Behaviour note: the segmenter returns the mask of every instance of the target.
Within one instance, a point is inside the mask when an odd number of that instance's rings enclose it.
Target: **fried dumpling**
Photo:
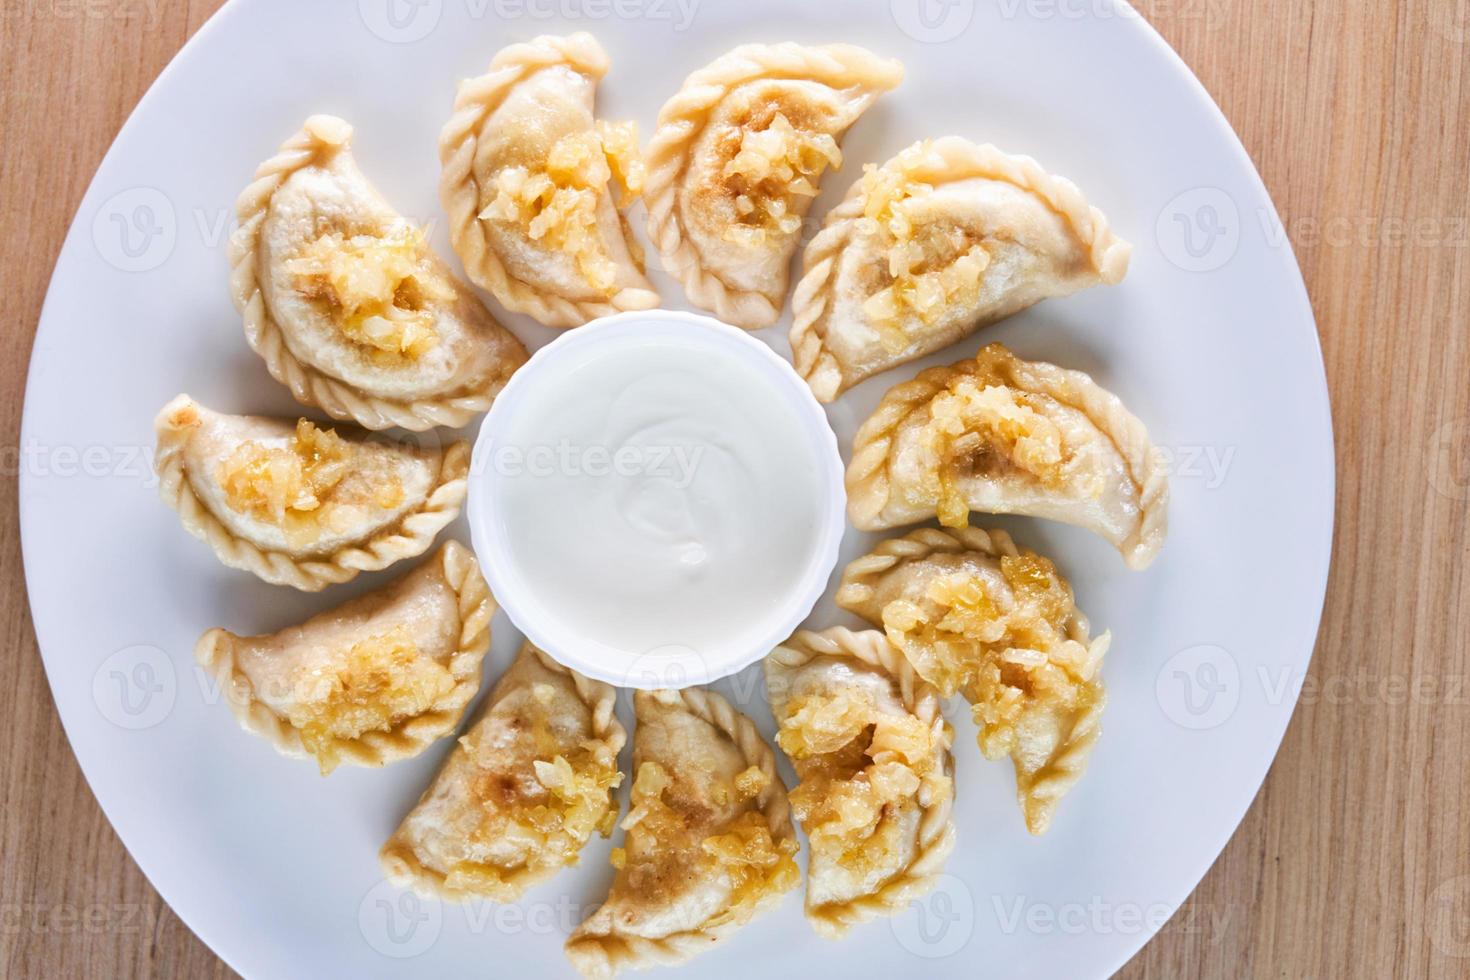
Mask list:
[[[381,850],[381,862],[387,879],[428,896],[460,901],[477,897],[512,903],[532,885],[577,862],[581,850],[594,833],[610,836],[618,812],[613,790],[621,780],[617,759],[627,734],[614,715],[615,688],[570,671],[528,642],[492,691],[478,721],[460,741],[422,797]]]
[[[498,324],[481,302],[428,247],[423,231],[393,209],[361,173],[350,151],[351,126],[339,118],[315,115],[263,165],[237,202],[238,228],[230,242],[233,300],[243,316],[247,340],[276,379],[288,387],[298,401],[373,430],[397,426],[418,432],[437,426],[460,427],[484,410],[528,355],[520,341]]]
[[[210,545],[224,565],[249,571],[268,582],[312,592],[426,552],[440,530],[456,518],[466,494],[470,452],[468,442],[455,442],[441,449],[420,449],[347,427],[325,429],[308,420],[228,415],[210,410],[182,394],[163,408],[156,420],[157,450],[155,461],[163,499],[178,512],[185,529]]]
[[[611,855],[616,875],[605,903],[576,929],[565,946],[572,963],[585,977],[605,978],[623,969],[682,962],[731,935],[799,884],[800,874],[794,859],[797,849],[785,788],[776,772],[774,753],[751,721],[714,692],[692,687],[681,691],[635,692],[634,778],[624,844]]]
[[[902,655],[877,631],[854,632],[840,627],[820,632],[800,631],[766,658],[764,666],[770,703],[779,727],[777,742],[792,760],[800,781],[790,795],[791,805],[810,842],[805,913],[819,933],[833,939],[858,922],[898,912],[932,888],[954,843],[952,729],[943,719],[938,691],[916,676]]]
[[[990,760],[1010,756],[1015,765],[1018,798],[1031,834],[1045,833],[1059,800],[1081,777],[1099,733],[1106,697],[1099,672],[1111,635],[1091,636],[1088,620],[1077,608],[1070,585],[1047,558],[1018,548],[1006,532],[970,529],[922,529],[889,541],[846,567],[835,601],[881,628],[923,678],[947,697],[959,690],[971,705],[981,751]]]
[[[916,143],[878,168],[870,165],[804,252],[803,273],[793,297],[794,322],[790,337],[795,366],[823,403],[867,377],[942,348],[1043,299],[1064,296],[1099,283],[1117,284],[1126,273],[1132,246],[1113,235],[1103,214],[1068,180],[1048,174],[1032,159],[953,137]]]
[[[553,327],[571,327],[614,312],[655,308],[660,298],[644,274],[641,250],[632,238],[613,194],[616,183],[623,207],[642,189],[643,167],[634,123],[601,123],[593,115],[596,85],[609,68],[607,55],[591,35],[579,32],[565,37],[543,36],[504,48],[494,57],[486,74],[460,84],[452,116],[440,135],[441,201],[450,218],[450,236],[470,278],[507,307]]]
[[[970,511],[1036,516],[1080,526],[1101,535],[1119,549],[1130,568],[1146,569],[1162,546],[1167,530],[1168,474],[1141,421],[1084,373],[1020,359],[1000,344],[990,344],[972,360],[922,371],[916,378],[891,388],[856,435],[846,477],[850,519],[861,530],[881,530],[935,518],[945,527],[966,527]]]
[[[242,727],[269,740],[281,754],[293,757],[314,756],[324,776],[342,762],[371,767],[419,754],[432,742],[453,731],[480,686],[480,665],[489,645],[494,601],[471,552],[451,540],[424,564],[388,585],[296,625],[264,636],[240,636],[216,627],[202,636],[195,648],[196,659],[212,674]]]
[[[689,300],[730,323],[749,329],[767,326],[779,319],[789,283],[789,262],[801,239],[802,225],[825,169],[842,165],[838,141],[879,95],[897,86],[903,75],[901,64],[850,45],[807,46],[790,43],[742,45],[689,76],[680,91],[663,106],[648,151],[647,203],[650,236],[662,257],[664,268],[682,282]]]

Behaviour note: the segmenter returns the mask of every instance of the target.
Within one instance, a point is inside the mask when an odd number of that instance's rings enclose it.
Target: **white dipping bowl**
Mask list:
[[[758,339],[709,317],[671,310],[615,314],[569,331],[535,353],[498,395],[475,443],[466,509],[474,546],[495,597],[516,627],[534,644],[576,671],[620,687],[658,689],[709,683],[760,660],[799,626],[822,596],[834,568],[845,527],[843,466],[834,434],[821,407],[789,364]],[[685,602],[665,602],[656,575],[649,575],[648,554],[635,572],[593,522],[585,547],[541,512],[554,494],[582,493],[580,485],[562,479],[544,495],[524,466],[527,445],[550,445],[558,439],[558,411],[547,403],[547,390],[568,384],[571,372],[592,371],[600,358],[628,360],[634,349],[679,350],[697,348],[699,362],[758,382],[743,403],[781,426],[782,451],[800,456],[789,479],[776,479],[781,493],[763,492],[751,506],[793,508],[784,514],[803,529],[802,535],[781,534],[771,547],[792,549],[788,568],[754,574],[790,578],[791,587],[775,586],[775,595],[753,596],[727,586],[706,595],[702,577],[678,579]],[[565,582],[550,576],[536,548],[537,535],[545,535],[556,568],[566,569]],[[586,508],[559,506],[585,525],[608,504],[606,492]],[[684,633],[660,643],[660,622],[679,622]],[[700,636],[701,602],[719,612]],[[618,632],[638,637],[636,642],[608,642]],[[609,612],[605,600],[617,594],[626,597]],[[704,560],[704,547],[692,546],[694,562]],[[682,576],[684,571],[670,564],[669,575]],[[601,582],[611,591],[592,593]]]

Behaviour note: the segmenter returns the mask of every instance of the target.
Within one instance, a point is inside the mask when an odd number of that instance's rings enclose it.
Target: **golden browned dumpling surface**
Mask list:
[[[791,794],[792,807],[810,841],[806,911],[814,927],[826,937],[838,937],[858,922],[899,912],[932,887],[954,843],[952,731],[940,714],[939,692],[914,675],[910,666],[880,633],[833,628],[819,633],[800,631],[765,660],[768,695],[779,727],[778,743],[792,760],[800,781]]]
[[[1045,171],[1034,160],[954,137],[916,143],[881,166],[870,165],[804,252],[804,274],[796,289],[791,343],[796,366],[820,401],[828,401],[865,378],[949,345],[987,325],[1047,298],[1064,296],[1093,285],[1119,283],[1126,271],[1132,247],[1114,235],[1101,211],[1089,205],[1075,184]]]
[[[646,192],[650,235],[667,271],[681,281],[690,301],[730,323],[750,329],[768,326],[779,318],[789,283],[788,265],[800,241],[803,223],[826,169],[842,165],[839,142],[846,131],[880,94],[895,87],[902,78],[902,65],[851,45],[809,46],[787,43],[742,45],[692,74],[662,109],[648,151],[649,170]]]
[[[622,780],[616,760],[627,735],[613,714],[615,689],[572,672],[528,643],[494,688],[480,717],[459,742],[423,796],[382,849],[381,861],[388,879],[427,895],[459,900],[477,897],[514,902],[528,887],[577,862],[581,850],[594,833],[611,834],[618,810],[612,791]]]
[[[924,679],[934,684],[945,697],[960,692],[972,706],[978,743],[987,759],[1010,757],[1015,765],[1018,797],[1029,831],[1042,834],[1050,824],[1057,802],[1080,779],[1097,738],[1106,699],[1100,671],[1111,636],[1092,637],[1087,619],[1077,608],[1070,586],[1047,557],[1019,549],[1005,532],[969,529],[922,529],[884,543],[846,568],[835,601],[880,627]]]
[[[609,68],[607,55],[590,34],[578,33],[563,37],[545,36],[498,51],[485,74],[461,83],[452,116],[440,136],[441,200],[450,217],[450,237],[470,277],[509,309],[530,315],[547,326],[570,327],[612,313],[657,307],[659,298],[643,272],[642,257],[621,213],[642,188],[643,167],[634,124],[601,122],[593,116],[596,85]]]
[[[196,644],[196,659],[213,674],[242,727],[268,739],[283,755],[315,758],[324,775],[343,762],[371,767],[415,755],[454,729],[480,685],[480,666],[490,642],[490,620],[496,606],[472,554],[453,540],[420,567],[393,582],[291,627],[260,636],[241,636],[222,629],[209,630]]]
[[[1098,534],[1117,547],[1130,567],[1143,570],[1155,559],[1167,533],[1168,474],[1142,423],[1114,396],[1080,372],[1020,359],[999,344],[990,344],[973,359],[922,371],[915,379],[892,387],[857,433],[846,477],[850,519],[861,530],[880,530],[937,518],[945,527],[965,527],[972,511],[1036,516],[1080,526]]]
[[[237,202],[239,226],[230,243],[232,298],[242,314],[248,342],[299,401],[372,429],[399,427],[419,431],[438,426],[460,427],[485,410],[527,355],[524,346],[500,325],[427,245],[424,232],[388,204],[360,171],[349,148],[353,127],[333,116],[315,116],[262,165]]]
[[[718,695],[697,687],[679,691],[635,692],[634,773],[630,810],[622,823],[626,840],[612,854],[617,873],[605,903],[575,930],[565,946],[572,963],[586,977],[608,977],[622,969],[680,962],[730,936],[799,883],[795,836],[784,786],[775,771],[775,755],[751,722]]]
[[[425,450],[349,427],[324,427],[307,420],[230,415],[214,411],[181,394],[162,409],[155,423],[160,492],[189,532],[209,544],[224,564],[249,571],[266,581],[312,591],[426,552],[439,532],[458,515],[465,494],[470,451],[465,441]]]

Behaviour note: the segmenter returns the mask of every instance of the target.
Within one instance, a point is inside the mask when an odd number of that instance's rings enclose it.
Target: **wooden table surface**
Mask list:
[[[1461,977],[1470,975],[1470,536],[1470,15],[1464,1],[1150,0],[1139,7],[1192,67],[1229,117],[1260,170],[1296,247],[1319,324],[1332,398],[1338,466],[1336,539],[1325,613],[1308,685],[1265,786],[1226,850],[1184,908],[1120,975],[1130,977]],[[231,974],[156,895],[127,855],[86,787],[57,719],[33,636],[21,571],[13,464],[0,487],[0,634],[13,690],[0,719],[0,976],[208,977]],[[0,19],[0,133],[4,133],[3,287],[0,291],[0,445],[14,462],[28,353],[54,259],[93,171],[138,98],[219,0],[6,0]]]

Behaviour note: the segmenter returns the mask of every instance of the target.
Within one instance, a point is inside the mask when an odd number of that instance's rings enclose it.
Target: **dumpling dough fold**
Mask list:
[[[619,184],[624,206],[641,190],[643,165],[633,123],[609,124],[594,119],[595,86],[610,67],[607,55],[591,35],[581,32],[566,36],[542,36],[497,52],[486,73],[460,84],[452,116],[440,135],[441,201],[450,218],[450,236],[470,278],[507,307],[553,327],[571,327],[608,314],[655,308],[660,299],[643,272],[641,250],[632,238],[612,190]]]
[[[778,742],[794,763],[800,782],[791,794],[791,804],[810,841],[806,912],[816,931],[836,939],[857,923],[898,912],[932,888],[954,844],[952,730],[943,719],[938,691],[916,676],[902,655],[877,631],[855,632],[839,627],[820,632],[800,631],[770,654],[764,664],[771,707],[779,726]]]
[[[803,253],[804,271],[793,298],[794,319],[790,337],[795,366],[821,402],[829,402],[846,389],[875,374],[940,349],[1044,299],[1065,296],[1096,284],[1118,284],[1126,273],[1132,247],[1114,234],[1103,214],[1069,180],[1049,174],[1034,160],[952,136],[915,144],[877,168],[870,164]]]
[[[623,846],[612,853],[616,875],[606,901],[570,936],[565,949],[574,966],[586,977],[606,978],[622,969],[681,963],[733,934],[799,883],[800,873],[793,856],[798,852],[785,788],[775,770],[775,754],[751,721],[714,692],[691,687],[680,691],[635,691],[634,781]]]
[[[473,293],[426,244],[424,232],[391,207],[360,171],[350,150],[352,127],[340,118],[317,115],[260,167],[236,204],[239,227],[229,242],[232,298],[243,317],[247,342],[298,401],[371,429],[399,427],[419,432],[436,426],[461,427],[484,410],[527,356],[524,345],[496,321]]]
[[[680,90],[663,106],[648,151],[647,203],[650,235],[667,271],[681,281],[691,302],[747,330],[768,326],[779,319],[788,287],[790,260],[802,237],[802,226],[826,168],[841,166],[840,139],[879,95],[899,85],[903,66],[851,45],[809,46],[789,43],[742,45],[690,75]]]
[[[462,440],[441,448],[421,449],[347,427],[319,428],[309,421],[216,413],[181,394],[162,409],[156,421],[157,449],[155,460],[163,500],[176,510],[186,531],[209,544],[224,565],[249,571],[265,581],[311,592],[424,553],[444,527],[456,518],[465,495],[471,448]]]
[[[1130,568],[1144,569],[1154,560],[1167,534],[1167,470],[1141,422],[1115,397],[1082,372],[1019,359],[1000,344],[990,344],[973,359],[927,370],[889,390],[855,437],[846,477],[849,517],[860,530],[881,530],[936,518],[946,527],[966,527],[970,511],[1040,517],[1080,526],[1100,535],[1119,549]]]
[[[921,675],[947,697],[959,690],[971,705],[980,749],[988,759],[1011,757],[1015,767],[1018,798],[1030,833],[1041,834],[1049,827],[1058,802],[1080,779],[1099,735],[1106,698],[1100,673],[1111,635],[1091,636],[1088,620],[1076,607],[1071,587],[1047,558],[1018,548],[1005,531],[921,529],[884,543],[846,567],[835,601],[881,628]]]
[[[527,642],[491,693],[479,719],[457,745],[419,801],[380,852],[387,879],[425,895],[455,901],[478,897],[513,903],[529,887],[574,864],[592,834],[610,835],[618,812],[613,790],[622,779],[616,760],[627,734],[614,715],[616,689],[569,670]]]
[[[490,621],[496,606],[472,553],[452,540],[423,565],[391,583],[294,626],[261,636],[241,636],[216,627],[202,636],[195,648],[196,660],[213,675],[242,728],[267,739],[281,754],[291,757],[315,756],[323,775],[342,763],[372,767],[420,754],[429,744],[453,731],[480,686],[480,666],[490,642]]]

